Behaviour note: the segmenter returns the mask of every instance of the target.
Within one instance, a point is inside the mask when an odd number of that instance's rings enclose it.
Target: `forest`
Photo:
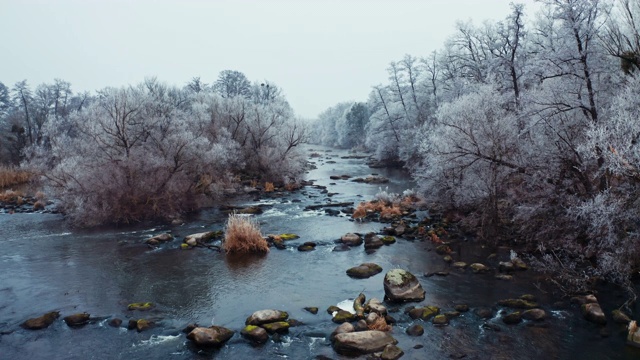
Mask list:
[[[146,220],[171,220],[198,209],[227,194],[235,192],[244,179],[282,184],[297,182],[306,162],[298,147],[306,138],[306,128],[295,115],[278,86],[267,81],[253,84],[240,71],[224,70],[210,87],[195,77],[183,89],[168,85],[150,77],[138,85],[98,90],[96,95],[72,93],[70,83],[56,79],[53,84],[42,84],[31,90],[26,81],[19,82],[10,90],[0,82],[0,126],[1,130],[0,157],[5,166],[17,165],[41,176],[47,195],[59,201],[58,205],[72,223],[81,226],[130,223]]]
[[[371,149],[378,161],[403,165],[411,171],[420,187],[420,192],[434,207],[459,217],[464,227],[490,244],[508,244],[528,249],[540,265],[556,274],[559,285],[582,289],[602,278],[629,287],[640,266],[640,204],[638,200],[640,180],[640,25],[640,2],[631,0],[543,0],[537,13],[529,14],[523,5],[512,4],[510,14],[501,21],[476,24],[470,21],[460,22],[442,47],[420,57],[409,55],[388,64],[388,83],[374,85],[366,101],[340,103],[324,111],[311,128],[311,138],[330,146]]]

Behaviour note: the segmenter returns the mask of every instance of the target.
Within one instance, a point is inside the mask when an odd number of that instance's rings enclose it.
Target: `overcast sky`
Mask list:
[[[365,100],[372,86],[387,81],[387,64],[406,55],[425,56],[441,47],[445,39],[452,34],[456,20],[472,19],[478,24],[487,19],[503,19],[509,12],[509,0],[277,0],[246,1],[164,0],[0,0],[0,81],[11,88],[16,81],[27,79],[32,86],[58,78],[71,82],[74,92],[138,83],[148,76],[156,76],[167,83],[181,86],[197,75],[207,83],[213,82],[222,69],[240,70],[251,80],[269,80],[282,87],[291,105],[300,116],[312,118],[328,107],[342,101]],[[522,0],[531,15],[535,5],[532,0]]]

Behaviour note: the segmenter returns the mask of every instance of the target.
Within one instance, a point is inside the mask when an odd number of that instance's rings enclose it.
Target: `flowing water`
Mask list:
[[[391,331],[405,353],[402,359],[629,359],[640,358],[640,351],[625,344],[624,325],[609,324],[606,330],[610,336],[602,337],[601,329],[583,320],[577,308],[559,306],[534,271],[516,273],[514,281],[498,281],[490,274],[479,275],[451,270],[434,251],[431,243],[398,239],[397,243],[367,255],[361,247],[343,252],[333,252],[334,241],[347,232],[379,231],[384,224],[353,222],[346,215],[329,216],[322,211],[303,211],[307,205],[371,199],[380,189],[379,185],[360,184],[347,180],[330,180],[329,176],[346,174],[357,177],[378,173],[392,180],[383,186],[390,192],[399,192],[415,186],[401,170],[369,169],[363,159],[345,158],[347,151],[315,147],[321,157],[311,158],[318,168],[308,172],[307,178],[326,188],[332,196],[315,187],[260,199],[238,199],[233,205],[264,205],[266,210],[258,217],[264,233],[297,233],[301,238],[288,242],[289,250],[273,250],[265,256],[233,257],[207,249],[179,250],[179,239],[152,250],[143,241],[153,234],[171,231],[178,239],[191,233],[222,229],[226,215],[217,210],[205,210],[179,227],[163,225],[83,230],[69,228],[59,214],[0,214],[0,359],[183,359],[206,358],[229,359],[312,359],[321,355],[335,359],[343,359],[330,347],[329,334],[336,328],[325,308],[364,293],[368,298],[384,296],[383,273],[394,268],[406,269],[418,276],[427,294],[421,305],[436,305],[449,312],[455,304],[465,303],[472,307],[495,307],[497,300],[529,293],[535,295],[550,317],[541,324],[504,325],[498,315],[489,321],[498,327],[490,330],[471,312],[465,313],[445,327],[435,327],[431,323],[411,319],[402,312],[408,304],[390,308],[398,322]],[[253,346],[238,334],[250,313],[262,309],[283,309],[304,325],[291,328],[289,333],[260,346]],[[236,334],[223,348],[203,351],[193,347],[180,330],[193,321],[204,326],[214,324],[237,330]],[[31,331],[18,327],[23,321],[55,310],[63,316],[86,311],[98,319],[81,328],[68,328],[60,318],[45,330]],[[110,316],[127,319],[149,318],[158,326],[140,333],[106,325]],[[383,267],[383,272],[368,279],[351,279],[344,270],[365,262],[375,262]],[[460,249],[460,259],[469,262],[485,260],[491,251],[470,243]],[[153,301],[157,306],[149,312],[127,311],[128,303]],[[404,332],[413,323],[421,323],[425,328],[424,336],[410,337]],[[311,240],[319,244],[314,252],[297,252],[296,245]],[[601,301],[607,313],[622,300],[611,295]],[[440,270],[451,271],[447,277],[422,277],[423,273]],[[508,248],[498,251],[499,259],[508,260]],[[303,307],[320,307],[318,315],[306,312]]]

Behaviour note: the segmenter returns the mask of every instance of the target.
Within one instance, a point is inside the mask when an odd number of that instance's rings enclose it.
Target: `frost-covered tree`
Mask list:
[[[251,94],[251,84],[244,73],[234,70],[224,70],[219,73],[218,78],[213,85],[213,90],[223,97],[228,98],[239,96],[249,97]]]

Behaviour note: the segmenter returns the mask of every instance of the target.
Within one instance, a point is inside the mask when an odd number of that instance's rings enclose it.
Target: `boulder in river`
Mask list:
[[[533,309],[531,309],[527,310],[522,313],[522,318],[527,320],[536,321],[541,321],[545,319],[546,319],[546,313],[543,309],[537,308]]]
[[[384,349],[380,357],[381,360],[397,360],[401,358],[404,354],[403,350],[397,346],[393,344],[388,344]]]
[[[317,245],[315,242],[306,242],[298,246],[298,251],[305,252],[311,251],[315,250],[315,249]]]
[[[248,325],[241,331],[241,335],[253,342],[259,344],[265,343],[270,338],[266,330],[258,326],[254,325]]]
[[[522,320],[522,316],[521,312],[517,311],[516,311],[503,316],[502,321],[506,324],[507,324],[511,325],[520,323]]]
[[[21,325],[22,328],[30,330],[38,330],[46,328],[52,324],[59,316],[59,311],[53,311],[36,318],[32,318],[27,320],[23,323]]]
[[[163,234],[156,235],[146,240],[145,242],[150,245],[156,245],[173,240],[173,236],[171,234],[167,233],[163,233]]]
[[[196,233],[186,236],[183,242],[191,246],[195,246],[198,244],[209,242],[215,238],[222,235],[222,232],[218,231],[211,231],[207,232]]]
[[[133,310],[146,311],[151,309],[155,307],[155,304],[151,302],[140,302],[136,303],[132,303],[128,305],[128,310]]]
[[[190,332],[187,336],[188,339],[192,341],[196,345],[202,347],[220,347],[226,342],[234,335],[234,331],[223,327],[217,326],[206,327],[200,327],[196,328]]]
[[[376,313],[383,316],[387,314],[387,309],[378,298],[371,298],[367,304],[366,307],[367,311]]]
[[[488,271],[489,271],[489,269],[486,265],[479,263],[472,263],[472,264],[468,266],[472,269],[473,273],[484,273]]]
[[[384,244],[384,243],[380,237],[374,233],[368,233],[365,237],[364,242],[364,246],[366,250],[372,250],[377,249],[385,245]]]
[[[89,322],[90,316],[88,313],[84,312],[85,313],[80,313],[67,316],[63,318],[64,322],[70,327],[79,327],[84,325],[88,323]]]
[[[267,331],[267,332],[272,334],[275,333],[287,333],[291,325],[288,322],[284,321],[279,321],[277,322],[269,323],[260,325]]]
[[[118,318],[114,318],[108,322],[108,325],[112,327],[118,328],[122,324],[122,320]]]
[[[525,300],[525,299],[520,298],[518,299],[506,299],[500,300],[498,301],[498,305],[511,308],[522,309],[532,309],[538,307],[538,304],[532,301]]]
[[[347,233],[341,237],[341,242],[349,246],[357,246],[362,245],[363,241],[360,235],[353,233]]]
[[[607,321],[606,317],[599,304],[600,303],[589,303],[581,305],[581,310],[583,315],[585,319],[596,324],[601,325],[605,325]]]
[[[335,323],[341,324],[341,323],[354,321],[357,317],[352,313],[348,311],[342,310],[340,310],[333,316],[332,321]]]
[[[334,339],[336,335],[343,333],[346,333],[355,332],[356,330],[353,324],[349,323],[350,322],[347,322],[340,324],[333,332],[330,337],[332,341]]]
[[[139,333],[140,332],[144,331],[154,326],[154,324],[153,322],[146,319],[138,319],[136,323],[136,329]]]
[[[364,263],[360,265],[351,268],[346,271],[347,275],[353,278],[357,278],[361,279],[368,278],[382,272],[382,267],[374,263]]]
[[[279,310],[262,310],[254,312],[250,317],[246,319],[245,325],[259,325],[281,321],[287,320],[289,316],[287,312]]]
[[[417,302],[425,300],[425,292],[417,278],[411,273],[402,269],[392,269],[386,273],[383,283],[384,286],[385,296],[390,302],[407,302],[412,301]]]
[[[334,339],[333,346],[336,352],[342,355],[351,356],[356,356],[378,352],[382,350],[389,344],[395,344],[398,342],[391,335],[386,332],[374,330],[370,330],[368,331],[353,332],[337,334]]]
[[[319,309],[317,308],[319,307],[306,307],[303,309],[315,315],[316,314],[317,314]]]
[[[407,328],[406,333],[410,336],[422,336],[424,333],[424,329],[422,325],[418,324],[415,324]]]

